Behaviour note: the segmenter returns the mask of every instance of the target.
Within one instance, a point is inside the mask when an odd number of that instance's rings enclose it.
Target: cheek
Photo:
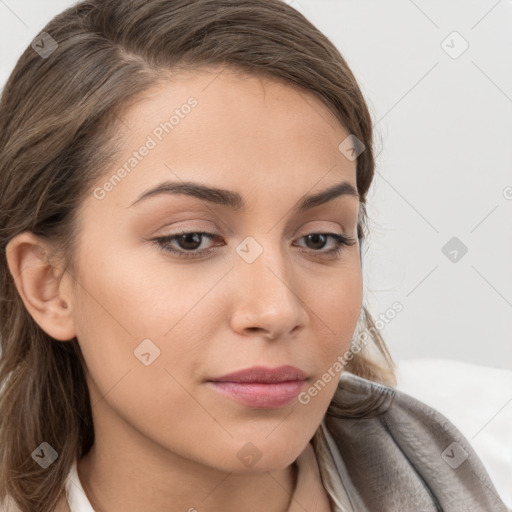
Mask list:
[[[361,310],[362,293],[360,279],[355,275],[342,281],[339,287],[329,286],[329,293],[324,294],[318,302],[316,311],[322,312],[316,320],[316,326],[311,330],[316,331],[317,344],[309,360],[316,360],[318,370],[315,377],[304,391],[298,398],[298,407],[302,407],[305,414],[320,418],[324,415],[337,388],[340,377],[347,361],[346,356],[355,332]]]
[[[156,441],[168,449],[191,455],[188,451],[206,431],[216,431],[218,424],[194,396],[195,392],[192,383],[206,363],[199,355],[204,352],[202,345],[201,325],[193,321],[193,310],[186,316],[186,311],[194,301],[181,298],[188,308],[182,305],[176,308],[171,304],[162,305],[155,290],[141,289],[145,282],[132,274],[121,280],[122,273],[119,269],[88,280],[88,292],[80,296],[80,312],[76,319],[78,339],[87,367],[91,403],[95,420],[111,429],[117,429],[112,412],[145,436]],[[100,304],[92,295],[93,291],[102,299]],[[138,286],[141,293],[133,293]]]
[[[182,388],[197,377],[208,361],[200,359],[204,351],[203,340],[210,338],[205,330],[215,305],[208,293],[218,279],[214,274],[206,279],[190,281],[185,272],[166,273],[140,258],[126,254],[115,257],[107,251],[90,251],[87,256],[94,265],[81,267],[79,292],[75,308],[75,321],[77,336],[88,370],[98,394],[96,400],[108,395],[107,402],[122,415],[122,411],[138,411],[136,418],[140,416],[150,423],[157,417],[167,425],[180,420],[171,416],[176,409],[189,411],[193,417],[199,406]]]
[[[324,362],[331,362],[348,348],[356,328],[361,310],[363,296],[362,291],[362,280],[360,264],[358,259],[354,264],[340,270],[339,274],[333,277],[327,282],[322,283],[322,286],[310,287],[315,290],[308,295],[308,304],[313,312],[310,317],[315,324],[312,330],[319,334],[318,338],[323,345]]]
[[[117,282],[111,274],[108,279],[98,281],[97,286],[104,290],[96,295],[102,298],[101,303],[89,293],[84,293],[80,298],[80,309],[75,318],[77,337],[89,372],[101,394],[105,394],[115,387],[118,394],[130,388],[133,401],[137,403],[137,396],[149,398],[154,408],[157,401],[164,398],[165,390],[172,394],[172,389],[180,389],[178,384],[199,375],[202,363],[200,354],[205,352],[201,342],[205,338],[204,327],[196,316],[200,308],[186,312],[194,302],[183,297],[174,304],[158,299],[159,295],[151,290],[139,290],[136,294],[128,279]],[[159,390],[158,400],[154,402],[155,390]],[[112,294],[106,290],[116,290]],[[130,403],[129,395],[126,404]]]

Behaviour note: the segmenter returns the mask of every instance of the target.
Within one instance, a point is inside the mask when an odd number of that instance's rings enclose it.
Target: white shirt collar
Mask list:
[[[71,512],[95,512],[81,484],[77,471],[77,462],[76,458],[69,472],[66,484],[66,488],[67,498],[70,509]]]

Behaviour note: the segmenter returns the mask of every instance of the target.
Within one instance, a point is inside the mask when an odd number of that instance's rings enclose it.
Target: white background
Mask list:
[[[419,358],[453,359],[512,370],[512,0],[447,1],[377,0],[288,0],[335,43],[355,74],[366,97],[376,126],[377,173],[368,198],[371,237],[364,262],[366,300],[376,319],[398,300],[404,309],[381,330],[396,360]],[[0,83],[2,87],[20,54],[52,17],[75,2],[63,0],[0,0]],[[454,263],[441,250],[452,237],[457,237],[469,250]],[[462,49],[463,40],[452,32],[457,31],[470,47],[456,59],[449,55]]]

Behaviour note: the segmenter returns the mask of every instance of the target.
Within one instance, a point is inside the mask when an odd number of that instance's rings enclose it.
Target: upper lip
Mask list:
[[[308,377],[306,375],[302,370],[290,365],[285,365],[275,368],[268,368],[261,366],[253,367],[235,372],[216,378],[209,379],[210,381],[219,382],[255,382],[270,383],[291,381],[304,380]]]

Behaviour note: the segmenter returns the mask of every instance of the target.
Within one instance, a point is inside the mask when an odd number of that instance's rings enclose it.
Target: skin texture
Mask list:
[[[297,478],[294,462],[319,426],[337,386],[334,378],[307,404],[295,402],[276,409],[258,409],[243,405],[209,387],[206,379],[258,365],[274,368],[287,363],[306,371],[309,387],[318,380],[349,347],[362,304],[362,282],[359,245],[343,246],[339,256],[321,257],[324,252],[339,245],[333,237],[314,243],[304,237],[315,232],[357,235],[358,198],[345,195],[298,215],[291,208],[303,197],[345,180],[356,188],[356,162],[346,158],[337,147],[349,134],[315,96],[276,81],[238,74],[228,69],[201,69],[156,85],[122,116],[123,149],[119,161],[97,185],[101,187],[172,113],[192,96],[199,102],[102,200],[91,194],[82,205],[76,275],[65,273],[61,280],[43,258],[45,243],[27,231],[9,242],[8,262],[28,311],[42,328],[61,343],[76,336],[86,360],[95,432],[94,448],[77,463],[79,476],[93,507],[104,512],[235,511],[287,511]],[[141,193],[165,180],[176,182],[188,180],[239,192],[248,204],[245,210],[238,211],[184,195],[160,194],[130,206]],[[214,248],[210,255],[187,259],[160,250],[153,238],[177,233],[181,230],[217,233],[218,239],[199,238],[197,251]],[[146,367],[133,352],[147,338],[160,350],[160,355]],[[235,249],[250,235],[264,251],[250,264]],[[244,464],[236,454],[250,441],[261,458],[252,466]],[[169,245],[184,251],[193,244],[174,241]]]

